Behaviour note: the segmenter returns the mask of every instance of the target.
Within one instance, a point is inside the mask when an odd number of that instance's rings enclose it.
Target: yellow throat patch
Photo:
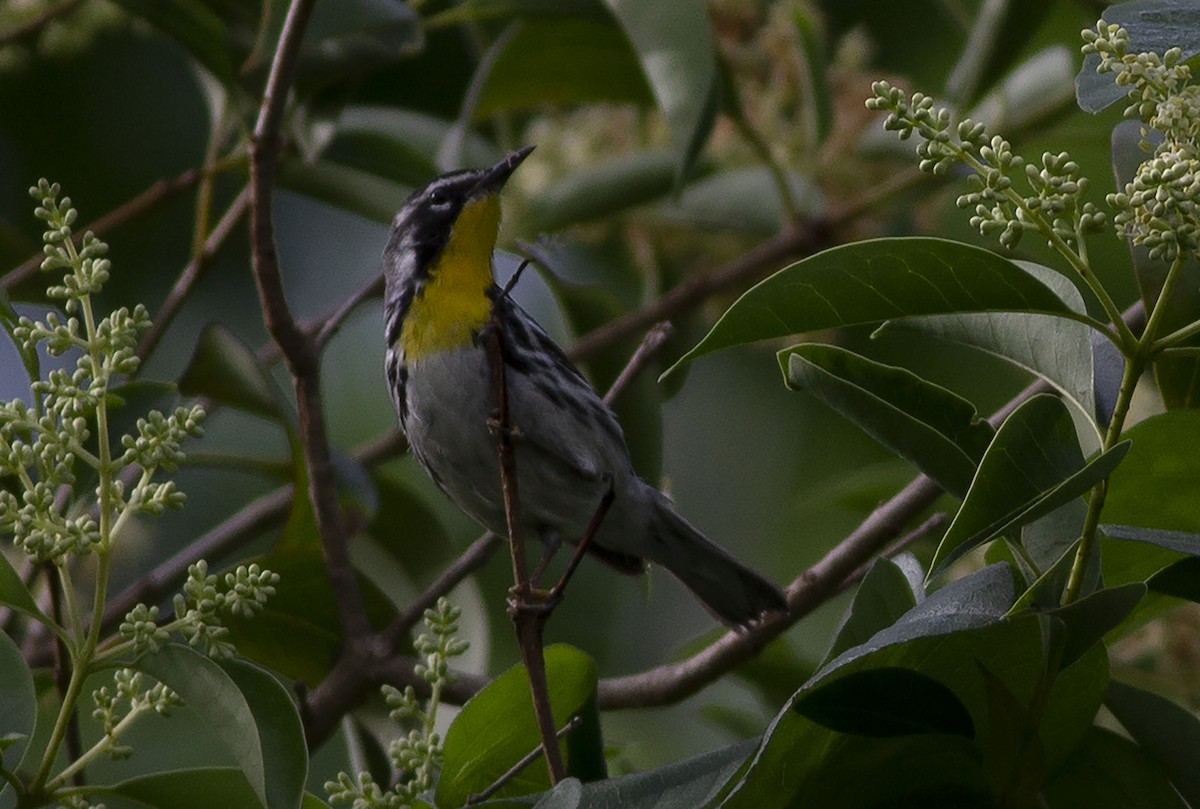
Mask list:
[[[498,234],[500,218],[499,195],[493,194],[467,203],[455,221],[448,242],[430,271],[430,276],[422,291],[412,302],[406,315],[397,345],[404,353],[406,361],[410,362],[431,354],[470,346],[475,333],[488,322],[491,312],[491,302],[486,293],[493,282],[492,257]]]

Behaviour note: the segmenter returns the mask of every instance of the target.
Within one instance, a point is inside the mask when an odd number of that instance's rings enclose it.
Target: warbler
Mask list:
[[[511,153],[491,168],[456,171],[443,175],[413,193],[393,221],[382,261],[385,281],[386,376],[399,421],[414,456],[436,484],[457,506],[488,530],[505,536],[506,521],[494,421],[496,401],[488,355],[481,335],[495,316],[502,333],[510,433],[513,439],[522,531],[552,546],[581,542],[602,500],[611,492],[610,504],[587,550],[622,572],[641,573],[648,559],[675,574],[719,619],[739,627],[786,606],[779,588],[740,563],[678,515],[669,499],[635,475],[621,426],[583,375],[531,317],[498,288],[493,275],[493,258],[501,216],[500,191],[532,147]]]

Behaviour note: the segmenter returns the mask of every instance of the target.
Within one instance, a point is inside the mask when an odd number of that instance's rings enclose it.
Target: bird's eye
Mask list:
[[[429,203],[436,208],[444,208],[450,205],[450,198],[443,190],[433,190],[429,196]]]

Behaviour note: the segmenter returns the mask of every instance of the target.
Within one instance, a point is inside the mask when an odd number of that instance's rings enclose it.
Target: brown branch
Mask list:
[[[299,58],[303,33],[315,0],[293,0],[288,10],[270,70],[250,149],[251,227],[252,267],[267,330],[280,348],[294,382],[301,440],[308,472],[310,497],[346,647],[364,643],[371,631],[356,576],[349,557],[345,527],[340,506],[321,400],[319,352],[310,337],[296,324],[287,303],[276,251],[271,202],[281,144],[280,134],[288,93]]]
[[[425,610],[429,609],[467,577],[484,566],[500,543],[502,537],[489,531],[479,537],[416,598],[405,607],[382,633],[385,645],[391,649],[397,648],[405,636],[422,618]]]
[[[640,673],[601,681],[599,691],[600,709],[644,708],[670,704],[691,695],[762,650],[767,644],[834,595],[843,581],[894,538],[942,493],[941,487],[922,474],[869,515],[859,527],[795,580],[786,590],[788,612],[768,619],[746,631],[726,633],[711,645],[685,660],[656,667]]]
[[[141,193],[91,223],[87,227],[74,229],[73,241],[79,246],[86,231],[90,231],[99,236],[128,221],[136,218],[171,200],[179,194],[194,187],[204,175],[203,170],[192,168],[171,179],[158,181]],[[0,285],[6,290],[11,290],[37,272],[44,258],[39,252],[0,279]],[[235,161],[231,160],[213,168],[216,173],[233,165]]]
[[[709,296],[719,291],[752,282],[779,268],[781,262],[813,251],[823,238],[824,226],[802,221],[792,225],[778,235],[731,261],[706,274],[697,276],[678,284],[652,303],[616,319],[579,338],[567,353],[575,360],[592,356],[606,347],[643,331],[659,321],[670,320],[695,306]]]
[[[183,302],[211,264],[212,260],[240,222],[249,207],[250,194],[248,186],[242,190],[210,233],[199,252],[184,268],[154,318],[152,326],[143,336],[137,347],[136,353],[144,360],[152,352],[176,315]]]
[[[624,393],[635,378],[658,353],[669,338],[673,330],[672,324],[666,320],[656,324],[649,330],[625,367],[611,385],[603,400],[606,405],[611,407],[614,401]]]

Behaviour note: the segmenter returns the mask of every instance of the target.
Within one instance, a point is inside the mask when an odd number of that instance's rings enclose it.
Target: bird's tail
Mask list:
[[[742,564],[725,550],[711,541],[676,512],[669,500],[656,490],[652,521],[653,543],[646,555],[652,561],[664,566],[684,584],[723,622],[736,626],[745,626],[771,612],[783,612],[787,602],[778,587]]]

